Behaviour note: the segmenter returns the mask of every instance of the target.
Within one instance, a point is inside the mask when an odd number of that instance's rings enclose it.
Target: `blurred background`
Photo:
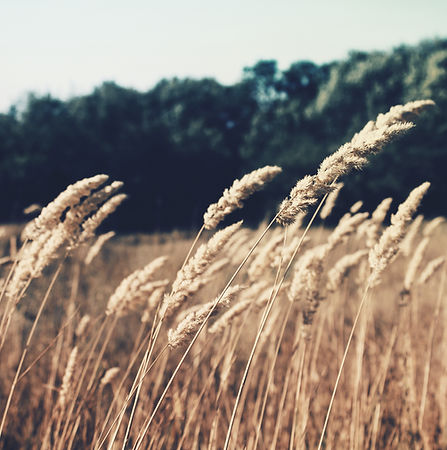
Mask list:
[[[445,0],[418,1],[404,0],[367,2],[351,1],[235,1],[109,1],[2,0],[0,7],[0,213],[0,222],[24,221],[23,209],[33,203],[46,204],[69,183],[101,172],[124,182],[129,199],[109,220],[106,226],[123,232],[185,230],[200,227],[203,213],[237,177],[265,165],[280,165],[284,171],[267,189],[251,198],[240,215],[252,226],[272,214],[299,177],[315,172],[322,159],[352,137],[367,122],[394,105],[430,97],[438,106],[418,119],[416,129],[374,157],[367,169],[346,178],[337,208],[339,214],[360,198],[371,211],[384,197],[393,196],[397,205],[415,185],[429,179],[432,189],[424,202],[423,213],[428,217],[447,213],[445,198],[447,191],[447,4]]]

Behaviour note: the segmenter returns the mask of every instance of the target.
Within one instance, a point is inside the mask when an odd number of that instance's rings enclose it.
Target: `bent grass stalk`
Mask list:
[[[166,344],[160,351],[154,359],[154,360],[143,375],[138,383],[133,390],[129,393],[127,397],[124,405],[115,419],[110,426],[108,430],[102,439],[102,440],[95,448],[99,449],[102,447],[117,421],[118,421],[125,410],[127,406],[130,399],[136,391],[140,384],[144,381],[144,377],[149,373],[152,368],[168,348],[168,344]],[[115,435],[112,439],[109,445],[109,449],[113,447],[114,439],[116,438],[116,434],[119,430],[115,430]]]
[[[344,366],[350,347],[355,330],[360,316],[363,308],[367,300],[370,287],[371,283],[371,279],[368,279],[367,285],[365,289],[360,303],[350,332],[339,369],[334,386],[330,401],[325,418],[322,431],[320,437],[318,446],[318,450],[322,448],[324,437],[326,431],[335,397],[341,377]]]
[[[287,323],[287,319],[289,311],[292,307],[294,303],[289,302],[288,310],[285,315],[282,323],[279,336],[274,352],[273,360],[269,371],[268,378],[266,385],[266,389],[263,398],[263,400],[256,430],[255,441],[253,447],[256,450],[259,438],[263,420],[268,397],[272,381],[273,381],[274,370],[279,353],[280,347]]]
[[[313,215],[301,236],[300,240],[295,250],[286,267],[283,275],[276,289],[272,290],[272,295],[267,305],[263,316],[248,360],[244,372],[233,409],[223,449],[228,450],[232,428],[234,423],[236,412],[250,367],[263,330],[266,322],[269,316],[278,294],[287,275],[292,265],[293,261],[301,246],[309,230],[321,208],[326,199],[329,194],[325,194],[315,211]]]
[[[6,417],[9,409],[16,386],[18,382],[21,370],[27,354],[28,350],[39,320],[49,297],[51,291],[58,276],[60,272],[65,258],[59,263],[59,264],[52,278],[41,303],[35,319],[32,326],[30,331],[26,342],[11,386],[6,404],[4,410],[0,427],[0,437],[1,437],[4,427],[6,421]]]
[[[102,428],[98,436],[94,436],[92,441],[97,443],[101,440],[106,427],[111,415],[113,411],[113,408],[118,400],[121,390],[128,376],[140,353],[143,349],[146,343],[144,338],[142,339],[138,347],[133,351],[131,355],[133,355],[127,365],[126,370],[124,374],[121,378],[120,384],[117,386],[116,393],[113,398],[112,402],[104,419]],[[94,449],[98,448],[96,443]],[[97,433],[97,430],[94,431]],[[115,419],[118,420],[118,418]]]
[[[87,357],[86,361],[77,383],[76,389],[73,388],[74,394],[70,404],[70,406],[67,410],[67,417],[62,433],[62,437],[67,433],[70,423],[70,419],[73,413],[76,404],[76,400],[80,393],[85,376],[86,376],[89,365],[92,358],[97,345],[101,337],[105,327],[108,322],[108,316],[106,316],[97,332],[89,351]],[[77,410],[79,412],[79,405]]]
[[[118,421],[112,442],[115,438],[117,434],[124,416],[125,410],[136,389],[138,390],[134,400],[134,405],[132,415],[134,412],[143,378],[140,377],[141,374],[147,375],[150,369],[147,369],[155,344],[157,338],[161,328],[162,323],[162,319],[158,322],[156,330],[155,328],[157,319],[161,304],[159,303],[156,310],[154,320],[150,332],[148,346],[138,369],[137,374],[132,384],[131,391],[125,399],[123,408],[120,411],[118,415],[113,422],[107,434],[109,434],[114,424]],[[108,415],[103,428],[101,432],[100,439],[106,425],[109,415]],[[127,374],[123,379],[120,388],[121,388],[130,370],[129,367]],[[142,346],[144,345],[146,339],[143,339]],[[136,361],[137,355],[136,356],[131,365]],[[129,425],[132,422],[132,416],[129,421]],[[130,432],[130,425],[127,426]],[[138,355],[142,348],[138,350]]]
[[[18,379],[18,383],[34,366],[50,349],[54,345],[65,329],[65,328],[69,326],[79,310],[79,306],[73,313],[66,321],[61,327],[58,333],[51,341],[39,354],[28,366],[21,374]]]
[[[423,422],[427,397],[431,363],[432,355],[433,351],[434,335],[435,330],[438,324],[442,301],[445,285],[446,276],[446,272],[444,269],[442,276],[440,287],[436,304],[434,316],[431,322],[429,331],[428,335],[427,356],[424,368],[424,372],[423,385],[420,404],[418,422],[419,429],[422,429]]]
[[[220,295],[216,299],[213,306],[210,310],[186,349],[182,357],[176,367],[164,390],[155,407],[148,421],[143,427],[143,431],[139,433],[134,449],[138,449],[141,445],[145,435],[157,412],[171,385],[179,370],[204,327],[219,303],[230,286],[255,249],[275,222],[279,214],[278,212],[256,241],[227,283]]]
[[[6,293],[6,289],[20,258],[21,254],[26,246],[29,240],[27,239],[26,239],[20,249],[15,255],[15,257],[13,263],[3,284],[0,294],[0,305]],[[1,350],[1,345],[0,348]]]

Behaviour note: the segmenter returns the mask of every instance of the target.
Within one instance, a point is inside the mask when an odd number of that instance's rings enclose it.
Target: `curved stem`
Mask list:
[[[220,301],[242,268],[264,236],[274,223],[278,215],[278,213],[271,221],[252,247],[244,259],[240,264],[217,299],[192,339],[175,369],[154,409],[154,410],[147,423],[144,427],[143,432],[140,432],[134,448],[138,449],[140,446],[144,437],[164,398],[180,368],[207,322],[213,313]]]
[[[331,398],[326,415],[318,446],[318,450],[322,449],[322,444],[327,427],[330,415],[339,383],[346,359],[352,340],[358,321],[364,305],[366,301],[370,286],[370,279],[369,279],[355,317],[342,359],[341,364],[339,369],[334,387]]]
[[[245,369],[241,382],[230,421],[224,446],[224,450],[228,450],[231,433],[237,409],[241,395],[253,358],[255,352],[260,339],[260,337],[275,301],[285,279],[292,265],[293,261],[303,242],[305,237],[317,215],[327,197],[327,193],[321,201],[305,229],[295,250],[286,267],[282,278],[274,292],[272,290],[272,296],[267,306],[263,316],[248,360]]]
[[[185,266],[193,250],[201,235],[205,228],[205,225],[203,224],[196,236],[186,256],[182,266],[180,270],[182,270]]]
[[[48,287],[44,297],[41,303],[37,314],[30,331],[18,366],[12,384],[8,397],[4,410],[2,420],[0,426],[0,437],[1,437],[6,420],[6,418],[12,399],[14,391],[19,379],[20,373],[28,351],[32,338],[36,329],[37,325],[50,294],[52,288],[61,270],[64,260],[64,258],[59,264],[54,274]]]

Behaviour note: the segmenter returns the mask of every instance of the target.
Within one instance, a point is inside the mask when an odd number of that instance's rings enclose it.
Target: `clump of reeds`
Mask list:
[[[5,447],[84,448],[231,448],[368,448],[441,448],[447,440],[442,425],[447,423],[447,367],[442,355],[447,346],[446,314],[441,304],[445,294],[445,255],[441,254],[443,219],[437,218],[425,225],[413,216],[430,183],[416,187],[391,217],[391,225],[382,230],[392,199],[387,197],[369,216],[359,199],[332,230],[311,230],[313,218],[319,214],[323,222],[331,213],[341,186],[340,177],[364,166],[386,143],[412,129],[414,116],[433,103],[426,100],[395,107],[370,122],[346,144],[324,160],[316,173],[299,180],[270,223],[257,230],[242,229],[242,221],[221,229],[208,238],[201,236],[203,229],[213,229],[248,197],[282,171],[278,166],[265,166],[237,180],[205,214],[203,226],[187,255],[171,242],[151,244],[160,248],[128,246],[124,254],[120,235],[108,243],[107,256],[89,266],[113,231],[99,237],[87,251],[76,250],[93,236],[98,225],[123,199],[120,182],[107,183],[107,175],[88,178],[70,186],[23,231],[24,245],[3,284],[7,301],[0,311],[4,342],[0,383],[3,413],[0,431]],[[57,258],[61,261],[37,310],[25,302],[14,319],[11,313],[25,292],[39,292],[27,289],[32,279],[45,276],[49,263]],[[143,254],[152,262],[115,283],[110,273],[127,273],[128,254]],[[394,303],[404,291],[410,308],[393,308]],[[43,311],[46,302],[55,302],[55,310],[63,312],[56,317]],[[314,205],[313,216],[303,231],[301,222]],[[356,356],[347,354],[352,341]],[[170,255],[153,259],[153,253]],[[9,444],[12,434],[19,444]],[[360,289],[363,293],[358,306],[357,296]],[[276,220],[285,227],[274,227]]]

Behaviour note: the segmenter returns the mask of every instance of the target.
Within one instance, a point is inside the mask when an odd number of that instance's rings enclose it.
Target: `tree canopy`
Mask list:
[[[447,191],[447,177],[443,174],[447,161],[447,40],[424,41],[416,46],[401,46],[389,52],[351,52],[345,60],[318,65],[310,61],[298,61],[282,72],[274,60],[259,61],[252,67],[244,68],[240,82],[226,87],[213,79],[164,79],[146,93],[121,87],[113,82],[105,82],[90,94],[63,101],[53,97],[30,95],[24,108],[13,106],[7,114],[0,114],[0,221],[23,220],[22,209],[32,203],[49,201],[66,185],[84,177],[99,173],[107,173],[114,179],[123,180],[130,200],[115,214],[113,226],[119,229],[152,231],[197,227],[208,204],[217,200],[225,187],[247,172],[267,164],[283,166],[283,174],[266,190],[247,203],[243,216],[253,223],[273,211],[298,178],[315,171],[322,159],[352,137],[367,122],[394,105],[429,97],[437,103],[436,109],[418,119],[418,126],[408,136],[385,148],[362,173],[348,177],[340,201],[340,209],[361,198],[371,210],[383,197],[392,196],[399,202],[412,187],[425,180],[433,182],[423,212],[428,215],[447,214],[445,203],[441,201]]]

